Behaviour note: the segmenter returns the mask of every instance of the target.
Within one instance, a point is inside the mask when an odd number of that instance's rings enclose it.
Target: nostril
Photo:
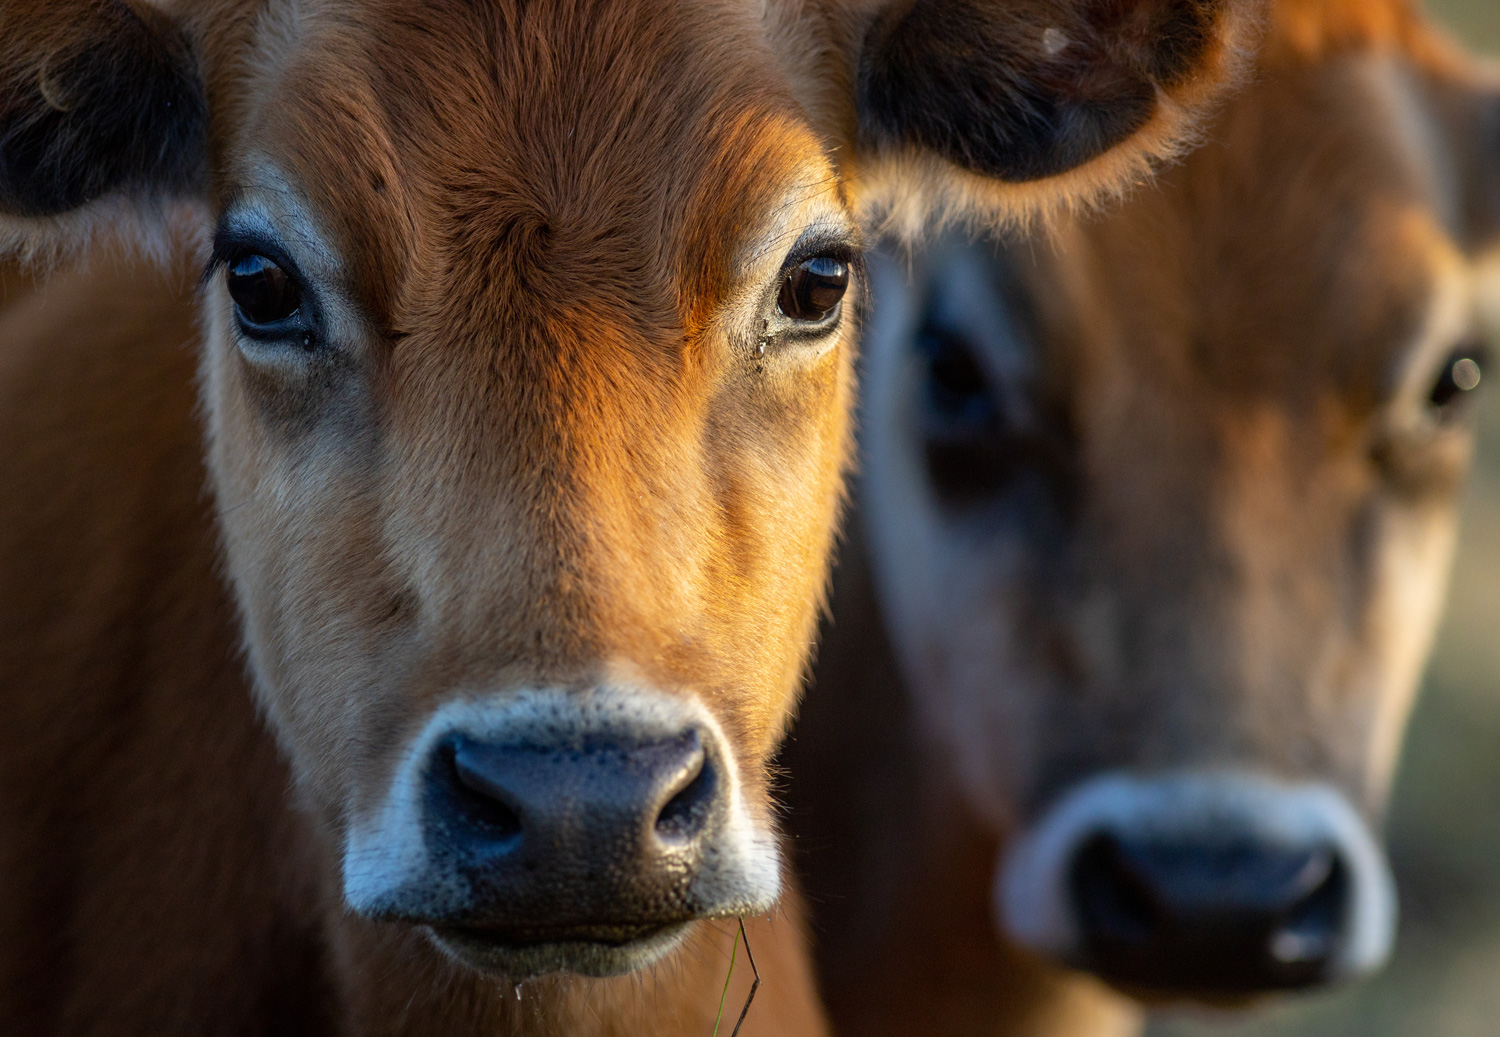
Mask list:
[[[508,801],[508,793],[459,744],[449,743],[438,748],[439,759],[449,775],[452,792],[460,807],[458,814],[467,825],[478,830],[491,841],[503,843],[516,841],[521,836],[523,827],[521,815]]]
[[[1343,860],[1328,849],[1322,849],[1310,857],[1296,884],[1305,892],[1290,905],[1281,924],[1272,934],[1269,948],[1273,957],[1282,964],[1292,965],[1326,960],[1333,955],[1344,927],[1349,894],[1349,874]]]
[[[1290,846],[1271,840],[1212,833],[1194,838],[1135,838],[1113,831],[1092,833],[1077,846],[1067,875],[1087,966],[1116,982],[1171,991],[1226,994],[1303,986],[1320,981],[1346,935],[1353,881],[1350,869],[1337,849],[1328,845]]]
[[[1075,857],[1070,877],[1072,892],[1084,929],[1095,937],[1126,945],[1146,945],[1162,926],[1164,911],[1156,896],[1150,879],[1135,865],[1126,849],[1117,838],[1108,833],[1096,833],[1081,845]]]
[[[707,824],[717,792],[717,778],[716,771],[708,754],[699,749],[683,768],[678,777],[679,788],[662,807],[653,825],[658,838],[669,843],[688,842],[701,833]]]

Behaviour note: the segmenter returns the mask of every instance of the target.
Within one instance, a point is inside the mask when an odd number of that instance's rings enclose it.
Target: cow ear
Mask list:
[[[1202,112],[1234,77],[1256,42],[1261,4],[1255,0],[900,0],[874,17],[864,34],[857,65],[857,117],[860,154],[887,206],[899,208],[913,183],[928,195],[933,187],[958,205],[1006,215],[1094,197],[1118,189],[1182,146]]]
[[[179,27],[159,11],[120,0],[3,0],[0,4],[0,224],[11,236],[110,197],[148,204],[190,192],[201,182],[205,159],[206,109],[202,82],[189,40]]]
[[[1460,194],[1454,212],[1458,224],[1451,228],[1466,252],[1488,258],[1500,247],[1500,62],[1472,57],[1444,38],[1424,41],[1430,46],[1418,68],[1424,74],[1416,80],[1424,89],[1425,110],[1448,152],[1444,160],[1444,183],[1451,181]],[[1500,260],[1486,263],[1486,269],[1500,274]]]
[[[1489,88],[1485,93],[1478,121],[1478,130],[1470,139],[1479,141],[1480,153],[1475,162],[1477,186],[1473,192],[1474,196],[1471,236],[1484,251],[1493,251],[1500,243],[1500,67],[1492,67]]]

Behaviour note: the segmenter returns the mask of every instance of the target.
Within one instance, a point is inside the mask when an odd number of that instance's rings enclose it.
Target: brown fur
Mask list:
[[[707,1033],[731,932],[702,922],[679,951],[647,973],[604,981],[552,976],[515,991],[446,957],[419,929],[348,914],[339,899],[340,846],[385,797],[404,747],[441,704],[528,689],[639,685],[700,702],[726,733],[749,814],[770,829],[767,760],[787,724],[813,636],[848,451],[857,270],[844,321],[818,347],[756,349],[756,320],[799,233],[814,222],[853,257],[862,213],[941,183],[994,195],[975,203],[995,215],[1105,191],[1175,145],[1233,72],[1256,4],[1139,0],[1145,22],[1190,6],[1201,15],[1167,77],[1152,74],[1150,37],[1059,65],[1030,47],[1034,18],[1089,22],[1090,5],[1048,0],[1008,29],[1003,8],[976,10],[992,33],[1020,32],[1014,76],[1072,105],[1092,62],[1124,60],[1164,92],[1119,134],[1069,146],[1082,170],[992,190],[943,159],[910,177],[889,153],[861,145],[853,84],[877,5],[730,4],[713,0],[553,3],[284,0],[147,6],[5,0],[0,12],[0,241],[32,255],[74,247],[92,262],[0,310],[4,537],[0,582],[0,839],[0,1030],[33,1033]],[[159,280],[103,246],[167,226],[198,242],[250,219],[299,275],[319,340],[265,347],[239,331],[216,266],[195,300],[182,244],[164,236],[171,276]],[[815,1033],[821,1029],[792,894],[780,919],[747,921],[765,982],[746,1032]],[[206,470],[193,409],[209,429]]]
[[[995,936],[992,883],[1005,843],[1078,779],[1106,768],[1259,767],[1278,775],[1332,782],[1377,824],[1444,583],[1457,501],[1471,446],[1466,425],[1425,432],[1416,420],[1447,339],[1416,359],[1413,344],[1446,277],[1473,278],[1498,241],[1489,203],[1498,190],[1500,92],[1491,73],[1474,67],[1404,4],[1285,1],[1277,5],[1256,79],[1209,127],[1210,143],[1109,216],[1062,225],[1055,245],[1010,248],[1005,260],[1033,304],[1042,433],[1021,465],[1053,503],[1030,521],[1049,530],[980,562],[971,548],[902,619],[880,609],[870,571],[868,496],[836,577],[833,616],[815,673],[815,691],[787,749],[794,823],[820,947],[820,972],[836,1029],[849,1034],[1106,1034],[1133,1030],[1139,1010],[1095,981],[1036,958]],[[871,404],[869,438],[913,439],[914,409],[901,407]],[[922,593],[887,544],[885,566],[898,566],[883,599]],[[985,541],[980,520],[952,535]],[[912,483],[907,492],[926,501],[932,486]],[[926,557],[911,539],[895,554]],[[893,624],[908,649],[892,651]],[[891,452],[872,446],[871,468]]]
[[[37,490],[0,495],[8,529],[0,569],[6,576],[5,666],[10,740],[0,765],[0,786],[6,787],[0,855],[8,886],[0,910],[7,948],[0,997],[7,1029],[18,1034],[448,1032],[463,1024],[481,1032],[513,1032],[540,1021],[544,1032],[608,1033],[611,1016],[633,1019],[636,1032],[707,1033],[727,966],[730,929],[708,930],[655,976],[616,980],[585,998],[577,980],[541,982],[521,993],[470,980],[420,945],[405,946],[340,917],[337,889],[326,889],[317,832],[283,801],[292,776],[256,716],[235,641],[233,608],[215,574],[217,553],[194,412],[192,282],[114,265],[55,280],[0,318],[5,440],[19,446],[5,460],[5,485]],[[781,919],[746,920],[765,983],[746,1029],[769,1034],[817,1032],[819,1015],[799,948],[795,899]],[[748,976],[742,950],[730,1004],[743,1003]],[[339,958],[370,940],[377,944],[350,963]],[[389,958],[424,961],[416,975]]]

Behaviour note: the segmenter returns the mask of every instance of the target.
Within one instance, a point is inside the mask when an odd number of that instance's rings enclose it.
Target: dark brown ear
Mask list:
[[[1254,45],[1261,5],[1257,0],[905,0],[878,15],[865,33],[858,63],[857,110],[860,148],[868,163],[899,159],[910,179],[914,162],[935,160],[992,185],[1027,185],[1071,174],[1067,183],[1049,185],[1045,191],[993,191],[1002,209],[1007,200],[1033,205],[1110,190],[1141,171],[1150,159],[1173,150],[1234,75]]]
[[[1474,165],[1475,186],[1473,190],[1472,217],[1473,236],[1478,247],[1486,250],[1500,245],[1500,83],[1496,83],[1484,96],[1477,119],[1479,126],[1472,139],[1478,142]],[[1500,79],[1499,70],[1494,79]]]
[[[1445,183],[1451,183],[1459,191],[1454,213],[1459,225],[1449,229],[1469,254],[1484,253],[1500,245],[1500,63],[1477,60],[1443,38],[1435,55],[1428,54],[1419,69],[1423,73],[1414,80],[1423,91],[1422,98],[1433,128],[1437,130],[1446,154],[1442,158]]]
[[[28,217],[56,216],[116,192],[140,198],[170,196],[191,189],[199,180],[205,157],[206,110],[202,85],[188,40],[164,15],[143,6],[138,9],[122,0],[0,0],[0,215]]]

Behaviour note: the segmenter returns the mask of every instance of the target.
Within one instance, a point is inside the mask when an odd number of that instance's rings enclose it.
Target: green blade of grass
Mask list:
[[[733,974],[739,940],[739,929],[734,932],[729,968],[725,979],[717,1014],[711,1037],[717,1037],[727,996],[728,987]]]
[[[746,948],[747,959],[752,971],[752,983],[745,1002],[735,1027],[729,1037],[739,1037],[740,1032],[761,983],[761,978],[756,965],[742,917],[738,921],[738,937],[744,944]]]

